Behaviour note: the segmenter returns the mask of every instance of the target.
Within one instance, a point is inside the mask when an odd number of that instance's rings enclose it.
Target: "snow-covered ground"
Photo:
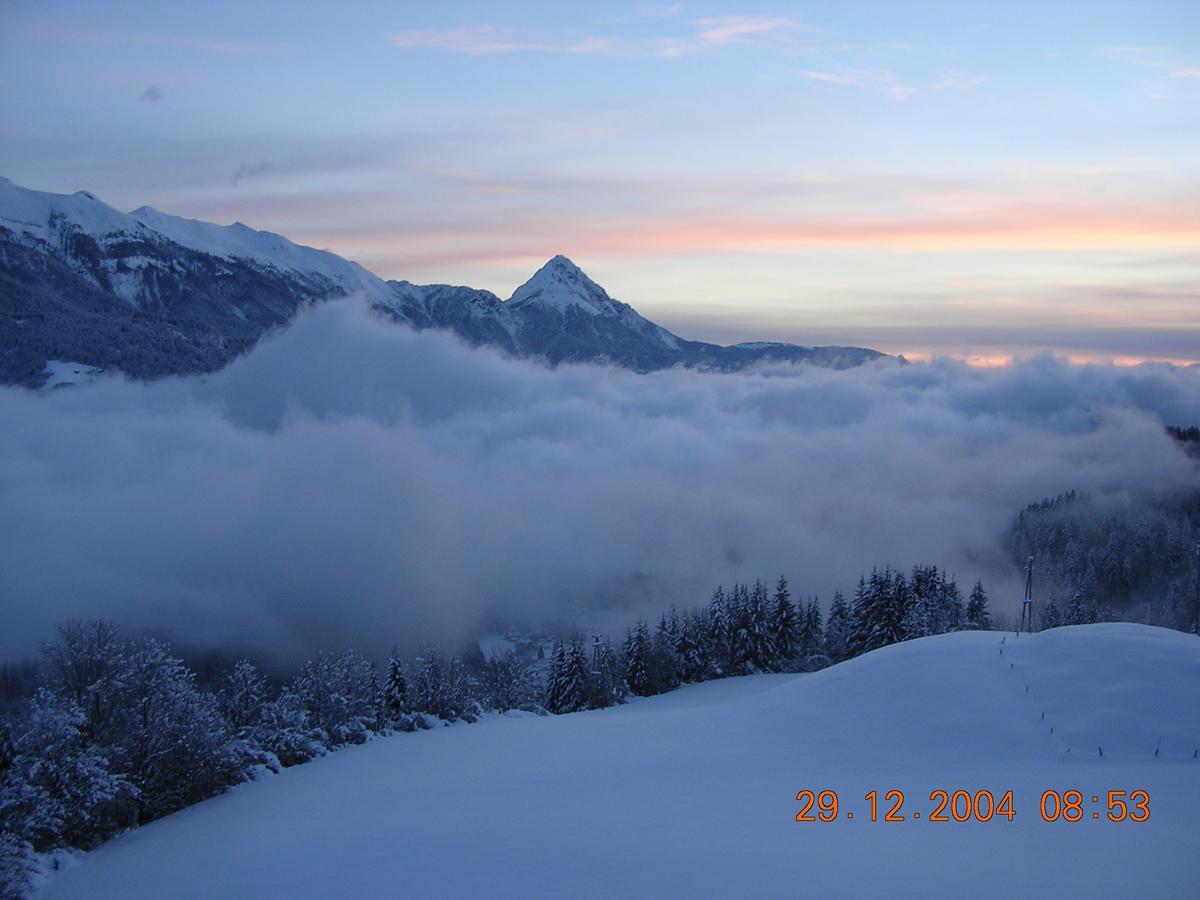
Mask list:
[[[996,633],[958,633],[893,646],[812,676],[750,676],[706,684],[610,710],[556,717],[499,717],[474,725],[380,739],[255,783],[114,840],[50,882],[46,893],[56,897],[684,896],[882,896],[1195,897],[1200,873],[1200,639],[1136,625],[1094,625],[1014,638]],[[931,790],[1014,791],[1016,816],[983,822],[929,822]],[[1151,819],[1143,824],[1107,821],[1104,805],[1109,790],[1148,791]],[[1084,797],[1082,821],[1045,823],[1037,810],[1045,789],[1079,790]],[[842,804],[835,822],[797,823],[796,792],[836,789]],[[905,791],[904,822],[870,821],[865,793],[884,792]]]
[[[103,374],[103,370],[83,364],[69,361],[51,360],[46,363],[45,370],[48,378],[42,389],[49,390],[65,386],[88,384],[94,381]]]

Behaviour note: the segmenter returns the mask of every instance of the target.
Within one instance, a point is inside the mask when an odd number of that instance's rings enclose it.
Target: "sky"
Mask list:
[[[548,257],[565,253],[615,296],[682,336],[725,342],[760,339],[864,345],[917,358],[945,354],[987,364],[1048,349],[1076,360],[1200,362],[1200,4],[1189,2],[900,3],[896,2],[726,3],[51,3],[0,2],[0,173],[27,187],[64,192],[87,189],[122,210],[143,206],[222,223],[239,221],[353,258],[383,277],[474,285],[506,297]]]

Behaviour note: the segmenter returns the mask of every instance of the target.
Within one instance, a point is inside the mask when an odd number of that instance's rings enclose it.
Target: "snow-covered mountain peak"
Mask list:
[[[556,255],[547,262],[526,282],[517,289],[508,302],[516,309],[535,305],[565,313],[568,308],[575,306],[592,315],[610,315],[619,314],[619,309],[606,292],[569,259],[562,255]]]
[[[6,179],[0,179],[0,225],[20,236],[57,244],[67,232],[82,232],[104,249],[115,242],[119,247],[128,236],[160,246],[164,240],[197,252],[229,260],[244,260],[282,272],[297,273],[314,284],[319,282],[339,293],[363,293],[373,302],[390,307],[394,295],[384,282],[355,263],[343,259],[330,252],[298,245],[278,234],[254,229],[239,222],[228,227],[167,214],[146,205],[125,214],[83,190],[69,195],[37,191],[21,187]]]
[[[63,195],[27,189],[19,186],[7,179],[0,179],[0,225],[19,235],[25,234],[37,239],[45,240],[64,228],[74,228],[92,235],[122,232],[131,227],[126,216],[85,190],[68,195]]]
[[[505,302],[490,292],[462,286],[383,281],[355,263],[244,224],[221,225],[167,214],[148,205],[123,213],[86,191],[58,194],[26,189],[0,176],[0,274],[12,288],[3,299],[16,314],[0,317],[0,344],[18,349],[0,361],[0,382],[40,386],[47,380],[47,363],[57,360],[145,377],[215,370],[259,339],[268,329],[287,322],[302,305],[354,294],[416,329],[435,328],[452,330],[470,344],[491,346],[517,357],[552,363],[600,361],[641,372],[681,365],[724,371],[741,369],[765,360],[846,368],[880,357],[876,351],[839,347],[816,348],[762,343],[730,348],[679,338],[613,298],[566,256],[553,256]]]

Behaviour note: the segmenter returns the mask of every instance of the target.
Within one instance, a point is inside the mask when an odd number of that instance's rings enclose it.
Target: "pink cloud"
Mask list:
[[[895,74],[887,70],[865,69],[844,69],[831,71],[807,71],[803,73],[805,77],[813,80],[840,85],[849,85],[863,87],[884,93],[899,101],[905,100],[916,92],[916,89],[901,82]]]
[[[790,18],[731,15],[699,19],[692,24],[690,30],[676,35],[649,38],[620,35],[556,35],[498,27],[490,24],[469,25],[447,29],[422,29],[393,33],[389,39],[399,49],[436,49],[476,56],[522,52],[635,57],[677,58],[730,44],[760,40],[777,33],[812,29]]]
[[[799,24],[787,17],[721,16],[702,19],[696,23],[697,28],[696,37],[700,43],[711,45],[723,44],[780,31],[807,27]]]

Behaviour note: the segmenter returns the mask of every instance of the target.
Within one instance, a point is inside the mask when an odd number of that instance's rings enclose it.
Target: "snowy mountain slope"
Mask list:
[[[416,327],[447,327],[471,343],[495,345],[519,356],[537,358],[553,364],[568,362],[609,362],[639,371],[650,371],[680,365],[728,372],[766,361],[802,362],[833,368],[847,368],[883,357],[878,351],[847,347],[805,347],[773,341],[725,346],[685,340],[641,316],[629,305],[614,299],[569,259],[559,254],[547,262],[505,302],[488,292],[442,285],[417,286],[406,282],[391,282],[396,292],[398,316]],[[434,301],[449,297],[456,302],[434,305]]]
[[[276,235],[253,231],[241,225],[223,227],[167,216],[145,208],[130,214],[120,213],[85,192],[67,196],[27,190],[0,179],[0,381],[39,387],[52,375],[46,367],[52,360],[68,360],[141,378],[216,370],[252,345],[268,330],[288,323],[302,305],[362,292],[379,303],[391,303],[392,289],[360,267],[327,252],[300,247]]]
[[[1200,761],[1200,641],[1180,633],[1131,624],[1062,628],[1018,639],[992,632],[958,633],[895,645],[811,676],[756,676],[708,683],[614,709],[550,718],[494,718],[476,725],[380,739],[244,787],[116,839],[49,883],[48,897],[194,897],[453,896],[978,896],[1192,896],[1200,873]],[[1014,791],[1015,820],[929,822],[931,790]],[[1082,791],[1086,815],[1076,823],[1042,821],[1038,801],[1046,789]],[[833,822],[795,822],[797,791],[838,790],[840,816]],[[1149,792],[1149,822],[1108,822],[1104,805],[1109,790]],[[894,788],[905,791],[904,822],[870,821],[865,792],[878,790],[880,820],[890,807],[883,794]]]
[[[102,249],[128,242],[173,243],[181,247],[218,258],[248,260],[267,268],[326,280],[345,294],[362,291],[375,302],[389,303],[393,294],[382,281],[358,265],[327,251],[300,246],[275,233],[256,231],[240,223],[225,226],[168,215],[145,205],[125,215],[85,191],[66,196],[21,188],[6,178],[0,178],[0,225],[20,237],[62,246],[74,232],[92,237]],[[125,298],[136,304],[145,296],[144,292],[129,292]]]
[[[642,371],[681,365],[732,371],[765,360],[801,361],[840,369],[883,356],[873,350],[839,347],[815,348],[773,343],[727,347],[680,339],[610,296],[564,256],[553,257],[505,302],[489,292],[461,286],[384,282],[355,263],[237,223],[224,226],[168,215],[146,206],[123,214],[86,192],[64,195],[29,190],[0,178],[0,382],[40,386],[47,380],[47,362],[65,359],[142,378],[213,371],[252,345],[268,330],[287,323],[302,305],[358,293],[390,317],[413,327],[449,329],[471,343],[546,362],[601,361]]]

